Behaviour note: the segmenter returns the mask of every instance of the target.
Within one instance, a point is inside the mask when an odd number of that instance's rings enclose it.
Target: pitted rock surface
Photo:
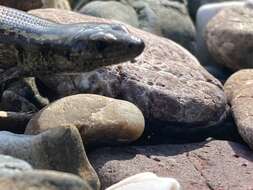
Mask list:
[[[247,68],[252,68],[253,66],[252,39],[253,41],[253,9],[248,6],[237,6],[239,7],[228,8],[221,11],[212,19],[207,26],[206,33],[206,42],[209,50],[215,60],[219,63],[235,71],[240,69]]]
[[[190,53],[180,46],[169,40],[126,25],[126,26],[131,33],[141,38],[145,41],[146,47],[144,51],[141,55],[131,62],[127,62],[114,66],[106,67],[87,73],[65,76],[67,75],[56,75],[52,77],[41,77],[40,79],[51,89],[56,91],[60,97],[77,93],[94,93],[130,101],[139,107],[148,121],[164,122],[164,127],[172,123],[177,125],[171,125],[181,131],[185,131],[182,126],[189,126],[193,128],[197,126],[204,128],[214,125],[222,121],[227,113],[227,105],[221,83],[206,71]],[[111,21],[82,15],[72,12],[63,11],[52,9],[30,11],[32,14],[62,23],[90,22],[90,21],[111,23]]]
[[[232,112],[234,118],[239,132],[242,137],[253,150],[253,129],[252,125],[253,119],[253,109],[252,111],[253,103],[253,69],[244,69],[246,70],[241,70],[237,72],[230,77],[225,84],[225,92],[227,95],[229,99],[229,103],[231,104],[231,108]]]
[[[252,180],[253,176],[253,161],[252,151],[245,145],[227,141],[209,141],[205,142],[191,144],[171,145],[143,146],[134,147],[104,148],[96,150],[89,155],[90,159],[98,174],[103,188],[107,187],[127,177],[143,172],[152,172],[160,176],[176,178],[182,186],[183,189],[190,190],[222,190],[226,189],[233,190],[244,190],[253,188]]]

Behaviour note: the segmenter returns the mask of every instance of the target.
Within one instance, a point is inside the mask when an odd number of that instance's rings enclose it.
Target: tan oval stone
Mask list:
[[[231,108],[232,112],[234,118],[239,132],[242,137],[247,144],[253,149],[253,125],[252,127],[253,119],[253,108],[252,110],[253,104],[253,69],[248,69],[246,70],[242,70],[232,75],[227,81],[224,86],[226,95],[229,97],[229,103],[231,104]]]
[[[253,9],[247,6],[236,6],[238,7],[227,8],[221,11],[212,19],[210,21],[207,26],[205,39],[209,50],[215,60],[222,65],[235,71],[245,68],[253,68],[253,63],[252,61],[253,57],[252,50],[253,30]]]
[[[134,105],[126,101],[118,100],[97,95],[87,94],[81,94],[63,98],[51,104],[42,110],[29,122],[25,134],[37,134],[51,128],[62,126],[74,125],[78,128],[83,140],[85,144],[94,145],[106,143],[112,144],[119,143],[125,143],[133,141],[137,139],[142,135],[144,128],[144,118],[140,110]]]
[[[242,70],[241,70],[232,75],[226,82],[224,86],[224,89],[226,94],[228,98],[228,101],[231,102],[231,101],[237,94],[237,93],[241,91],[241,88],[243,88],[244,84],[249,84],[253,83],[253,73],[252,69],[244,69]]]

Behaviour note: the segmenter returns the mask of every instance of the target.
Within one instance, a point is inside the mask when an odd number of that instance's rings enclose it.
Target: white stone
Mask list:
[[[141,173],[130,177],[125,179],[114,185],[113,185],[105,190],[131,190],[135,189],[142,190],[181,190],[180,184],[178,183],[176,179],[172,178],[163,177],[159,177],[155,174],[154,173],[144,172],[146,173]]]
[[[253,0],[246,0],[246,4],[249,5],[253,5]]]
[[[232,1],[230,2],[213,3],[207,4],[202,6],[198,9],[196,18],[197,42],[197,47],[199,54],[198,56],[200,60],[201,64],[206,65],[211,60],[211,56],[208,51],[207,47],[204,40],[204,35],[205,29],[209,21],[221,10],[225,8],[227,8],[239,6],[244,6],[246,2],[242,1]],[[249,0],[249,1],[253,1],[253,0]]]

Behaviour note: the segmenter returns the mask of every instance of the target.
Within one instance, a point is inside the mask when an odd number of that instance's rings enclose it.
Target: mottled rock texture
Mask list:
[[[80,94],[63,98],[54,102],[36,114],[28,124],[26,130],[25,134],[37,134],[52,128],[58,127],[75,126],[77,127],[82,137],[84,143],[89,146],[122,143],[128,143],[136,140],[143,134],[145,123],[144,118],[140,110],[133,104],[129,102],[106,97],[92,94]]]
[[[102,187],[107,187],[125,178],[141,172],[152,172],[160,176],[172,177],[177,179],[184,189],[195,190],[219,190],[223,189],[236,190],[244,190],[253,188],[252,180],[253,176],[253,161],[252,151],[248,149],[245,145],[238,144],[233,142],[223,141],[212,141],[206,142],[191,144],[171,145],[146,146],[118,148],[105,148],[96,150],[89,155],[93,165],[97,171],[101,181]]]
[[[233,7],[244,6],[246,2],[238,1],[230,1],[228,2],[223,2],[206,4],[200,7],[197,12],[196,21],[196,27],[197,35],[196,39],[197,43],[197,56],[201,64],[204,65],[206,69],[220,80],[220,81],[225,82],[226,79],[231,75],[230,70],[224,67],[226,66],[222,66],[216,63],[215,59],[212,57],[208,50],[205,39],[205,33],[206,27],[210,20],[218,13],[222,10],[228,8]]]
[[[252,48],[253,32],[253,9],[246,6],[239,7],[229,8],[225,9],[219,12],[209,23],[206,30],[206,39],[207,46],[214,59],[219,63],[235,71],[244,68],[253,68],[253,52]]]
[[[253,108],[252,110],[253,104],[253,69],[245,69],[247,70],[242,70],[238,72],[237,72],[230,77],[225,84],[225,92],[227,95],[229,102],[231,105],[232,114],[233,114],[238,130],[240,134],[247,144],[253,149],[253,125],[252,127],[253,119]]]
[[[190,135],[189,130],[194,132],[215,125],[223,120],[227,113],[227,105],[226,100],[221,83],[206,71],[190,53],[172,41],[154,35],[127,25],[126,26],[131,33],[141,38],[145,41],[146,47],[143,53],[133,61],[124,63],[114,66],[101,68],[88,73],[73,75],[56,75],[52,77],[41,77],[41,81],[51,89],[58,93],[59,97],[77,93],[94,93],[129,101],[135,104],[143,113],[147,123],[154,122],[150,129],[153,133],[164,134],[171,134],[173,130],[183,134],[183,138]],[[89,17],[72,12],[63,11],[52,9],[31,11],[32,14],[59,22],[64,23],[89,22],[93,21],[98,22],[112,22],[108,20]],[[161,124],[159,128],[157,123]]]

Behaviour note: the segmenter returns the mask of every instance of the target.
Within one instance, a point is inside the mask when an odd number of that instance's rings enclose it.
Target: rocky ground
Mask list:
[[[110,66],[102,67],[89,72],[59,74],[26,78],[17,77],[11,68],[17,64],[18,54],[12,47],[0,43],[1,100],[0,107],[0,189],[71,190],[128,190],[132,189],[173,190],[185,189],[190,190],[253,190],[253,158],[252,154],[253,142],[253,69],[253,3],[249,1],[201,0],[104,0],[97,1],[85,0],[0,0],[0,5],[6,6],[26,11],[30,14],[61,24],[68,24],[94,22],[99,23],[116,23],[124,25],[128,32],[144,41],[145,48],[141,55],[132,60]]]

